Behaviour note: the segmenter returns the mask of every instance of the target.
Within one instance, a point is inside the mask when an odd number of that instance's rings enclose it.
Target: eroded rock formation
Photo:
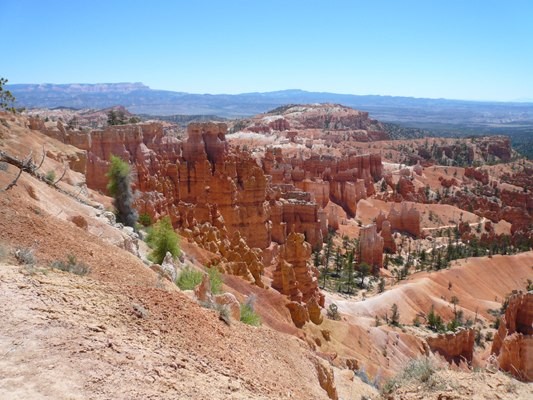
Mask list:
[[[411,202],[410,208],[405,202],[401,202],[400,211],[397,211],[393,203],[389,212],[386,217],[381,211],[376,220],[377,229],[382,231],[384,221],[388,221],[390,224],[390,229],[407,232],[416,237],[420,237],[421,232],[420,227],[420,213],[414,208],[414,204]]]
[[[382,178],[382,168],[381,155],[363,155],[349,154],[345,159],[329,155],[320,155],[313,152],[310,157],[305,159],[296,157],[285,159],[280,148],[276,149],[268,148],[263,161],[263,168],[266,174],[272,176],[272,183],[278,185],[289,184],[305,192],[311,193],[311,198],[321,207],[325,207],[330,200],[343,207],[348,214],[355,215],[357,201],[375,192],[373,183]]]
[[[360,235],[360,258],[359,262],[364,262],[373,268],[373,273],[377,273],[383,265],[383,255],[384,241],[382,237],[377,234],[377,228],[375,224],[371,224],[362,228]]]
[[[315,267],[307,263],[311,256],[312,250],[310,244],[306,242],[303,234],[297,233],[293,231],[288,235],[286,243],[280,249],[280,259],[273,276],[272,287],[290,298],[291,302],[288,306],[293,320],[296,326],[300,327],[311,318],[314,323],[321,323],[320,307],[324,307],[324,295],[319,291],[318,284],[318,280],[319,272]]]
[[[471,167],[466,167],[464,172],[464,176],[474,179],[480,182],[485,185],[489,183],[489,178],[488,174],[479,168]]]
[[[445,357],[450,362],[457,357],[465,358],[468,363],[472,360],[475,341],[475,330],[471,328],[469,329],[460,329],[454,333],[449,332],[443,334],[439,334],[427,337],[426,340],[432,351],[437,352]]]
[[[533,292],[525,293],[521,291],[514,291],[510,297],[508,306],[504,317],[502,317],[500,326],[495,336],[491,352],[497,359],[500,369],[509,372],[519,379],[531,382],[533,379]]]
[[[391,225],[389,221],[386,220],[382,222],[382,229],[380,234],[383,239],[383,249],[388,251],[393,254],[396,253],[397,249],[396,244],[393,237],[392,236],[391,229]]]

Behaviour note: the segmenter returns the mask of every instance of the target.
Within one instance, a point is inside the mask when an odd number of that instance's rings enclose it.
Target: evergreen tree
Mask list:
[[[0,110],[4,110],[15,114],[26,109],[24,108],[17,110],[14,105],[15,98],[9,90],[4,90],[4,86],[8,83],[8,79],[0,77]]]
[[[399,324],[400,315],[398,311],[398,307],[396,303],[394,303],[391,308],[391,312],[390,325],[393,325],[398,326]]]
[[[125,112],[123,111],[119,111],[117,115],[117,125],[125,125],[127,121],[126,119]]]
[[[113,126],[118,124],[118,120],[117,115],[114,111],[115,110],[110,110],[107,115],[108,116],[107,123],[109,126]]]
[[[118,213],[117,217],[119,221],[128,226],[134,227],[138,219],[138,214],[136,210],[132,208],[133,200],[131,189],[131,183],[132,179],[130,166],[127,162],[123,161],[118,157],[111,155],[111,167],[108,173],[105,176],[110,179],[107,188],[111,195],[115,199],[114,204]]]
[[[361,279],[361,281],[360,286],[362,290],[364,287],[364,281],[365,277],[369,275],[371,271],[371,268],[367,263],[363,262],[359,265],[358,274],[358,275]]]

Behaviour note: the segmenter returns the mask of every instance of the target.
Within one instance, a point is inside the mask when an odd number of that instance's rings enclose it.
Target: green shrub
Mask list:
[[[396,380],[392,378],[387,378],[384,384],[381,389],[381,391],[384,395],[388,395],[393,393],[396,389],[398,385],[397,384]]]
[[[149,260],[157,264],[162,264],[167,252],[170,252],[173,258],[177,257],[182,253],[178,243],[179,237],[174,230],[169,217],[167,216],[155,224],[153,228],[149,230],[145,240],[153,250],[148,256]]]
[[[254,326],[258,326],[262,324],[261,317],[255,313],[254,307],[253,300],[249,300],[241,306],[241,316],[240,321],[248,325]]]
[[[51,170],[46,173],[46,179],[49,181],[54,182],[56,178],[56,176],[55,171]]]
[[[0,262],[2,262],[6,259],[9,254],[9,249],[7,245],[2,242],[0,242]]]
[[[435,371],[435,368],[433,364],[429,359],[430,358],[423,357],[416,359],[411,359],[407,365],[404,369],[401,374],[402,379],[409,380],[416,380],[422,382],[426,382],[429,378]]]
[[[50,263],[50,268],[54,269],[58,269],[62,271],[73,273],[80,276],[85,276],[91,273],[92,268],[84,263],[82,262],[77,262],[76,256],[72,254],[67,254],[68,262],[63,262],[65,261],[60,260]]]
[[[217,267],[213,267],[209,268],[205,268],[205,270],[208,274],[210,278],[211,284],[211,290],[214,295],[218,295],[223,293],[222,286],[224,282],[224,279],[221,274],[216,268]]]
[[[15,250],[14,255],[19,264],[24,265],[28,265],[32,266],[36,264],[37,260],[33,252],[33,248],[30,248],[22,247]]]
[[[8,170],[8,164],[4,162],[0,162],[0,171],[7,172]]]
[[[146,212],[140,215],[138,220],[141,225],[145,227],[151,226],[153,223],[153,221],[150,215]]]
[[[202,272],[193,269],[188,266],[180,272],[176,281],[176,285],[182,290],[193,290],[197,285],[201,283],[203,276]]]
[[[341,318],[341,317],[338,311],[338,307],[336,304],[332,303],[327,311],[327,312],[326,316],[330,319],[336,320],[340,320]]]
[[[475,338],[475,344],[478,346],[482,346],[484,349],[483,341],[484,337],[481,331],[482,330],[478,328],[476,331]]]

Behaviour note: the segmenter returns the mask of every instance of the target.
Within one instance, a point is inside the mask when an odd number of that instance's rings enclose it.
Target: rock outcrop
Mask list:
[[[426,340],[432,351],[437,352],[445,357],[449,362],[456,357],[464,358],[468,362],[472,361],[475,341],[475,330],[472,328],[468,329],[459,329],[456,333],[448,332],[443,334],[439,334],[427,337]]]
[[[524,293],[521,291],[514,291],[510,297],[505,316],[502,317],[500,326],[495,336],[491,352],[497,359],[500,369],[509,372],[519,379],[531,382],[533,381],[533,292]]]
[[[380,234],[383,239],[383,250],[386,250],[393,254],[396,253],[397,249],[396,244],[393,237],[392,238],[391,229],[391,225],[389,221],[386,220],[382,222],[382,229]]]
[[[55,135],[59,140],[88,151],[87,182],[89,187],[106,192],[107,180],[105,174],[109,168],[109,155],[113,154],[132,164],[137,172],[135,189],[141,190],[142,194],[136,203],[141,213],[147,212],[155,219],[169,214],[175,226],[179,227],[180,218],[177,206],[180,201],[196,204],[195,217],[199,220],[206,211],[207,205],[216,203],[230,235],[239,230],[251,247],[267,248],[270,244],[271,238],[270,207],[265,203],[267,178],[248,153],[231,151],[229,144],[225,139],[226,125],[219,123],[191,123],[188,127],[188,140],[183,143],[174,138],[164,136],[161,123],[110,126],[102,131],[66,131],[62,126]]]
[[[261,261],[262,251],[258,248],[250,248],[240,234],[239,231],[235,231],[230,243],[226,239],[220,248],[223,259],[218,268],[228,274],[240,276],[260,287],[265,287],[261,279],[261,275],[264,269],[264,265]]]
[[[376,274],[383,265],[383,255],[384,241],[382,237],[377,234],[377,228],[375,224],[371,224],[362,228],[360,235],[360,256],[359,263],[364,262],[373,268],[372,272]]]
[[[208,274],[204,272],[202,282],[193,289],[195,299],[209,305],[219,305],[227,308],[232,318],[238,321],[241,317],[240,304],[234,295],[230,293],[226,293],[219,295],[214,295],[211,290],[211,282]]]
[[[272,235],[271,208],[266,198],[268,181],[263,171],[249,153],[232,150],[225,138],[226,125],[219,123],[191,123],[188,127],[188,139],[184,142],[164,136],[161,123],[113,126],[91,132],[66,130],[60,123],[57,130],[43,132],[66,143],[87,151],[87,186],[106,193],[108,180],[105,175],[110,165],[110,153],[132,164],[136,182],[133,189],[140,191],[134,205],[141,214],[147,212],[155,221],[168,214],[174,227],[179,229],[181,235],[213,253],[222,255],[222,270],[242,276],[260,285],[261,259],[261,250],[270,247]],[[245,246],[232,247],[231,237],[238,243],[243,238]],[[320,241],[318,224],[315,217],[315,224],[316,242]],[[44,129],[37,121],[32,121],[35,128]],[[233,236],[238,232],[239,238]]]
[[[383,222],[387,220],[390,224],[390,229],[403,232],[404,231],[409,233],[416,237],[420,237],[421,232],[420,227],[420,213],[414,208],[414,204],[412,202],[410,209],[407,204],[408,203],[402,202],[400,207],[400,211],[397,211],[393,203],[389,212],[386,217],[381,211],[376,220],[377,229],[381,231],[383,228]]]
[[[413,173],[414,171],[417,175],[422,176],[423,174],[423,168],[421,164],[420,165],[420,160],[418,160],[416,165],[413,166]]]
[[[314,249],[317,245],[320,249],[323,241],[323,233],[321,229],[318,216],[319,208],[318,204],[311,200],[310,193],[300,191],[292,185],[274,185],[270,188],[268,197],[270,204],[271,214],[270,219],[272,223],[272,240],[281,245],[285,243],[288,234],[294,226],[295,232],[305,234],[307,241],[311,244]]]
[[[163,261],[161,265],[156,264],[152,264],[149,269],[151,269],[166,279],[175,284],[178,274],[178,270],[181,269],[181,264],[180,267],[175,263],[171,253],[167,252]],[[179,265],[181,263],[178,261]]]
[[[312,250],[310,244],[306,242],[303,234],[292,232],[287,236],[287,242],[280,249],[280,257],[279,262],[273,275],[272,287],[277,290],[282,294],[287,295],[291,301],[288,306],[293,321],[297,327],[302,327],[311,317],[313,322],[318,324],[322,322],[320,311],[320,307],[324,307],[324,296],[320,291],[318,287],[318,279],[319,273],[316,268],[307,263],[311,256]]]
[[[464,176],[474,179],[480,182],[484,185],[488,184],[489,182],[489,178],[488,173],[487,173],[480,168],[470,167],[466,167],[464,172]]]
[[[269,133],[291,130],[295,132],[313,130],[323,134],[327,130],[328,134],[323,136],[326,142],[339,142],[343,140],[350,140],[364,142],[383,140],[390,140],[390,136],[385,132],[377,120],[369,118],[369,113],[352,109],[338,104],[326,103],[322,104],[312,104],[288,106],[278,114],[262,114],[252,118],[244,130],[254,132]]]
[[[396,201],[403,200],[413,202],[417,202],[426,203],[427,199],[425,194],[422,188],[416,188],[412,181],[402,176],[400,176],[398,183],[399,188],[399,192],[395,194],[399,197],[394,198]],[[391,186],[394,188],[395,190],[395,186]]]
[[[316,364],[319,381],[321,386],[327,393],[329,398],[333,400],[338,400],[338,395],[336,386],[334,378],[334,373],[332,368],[326,361],[316,357]]]

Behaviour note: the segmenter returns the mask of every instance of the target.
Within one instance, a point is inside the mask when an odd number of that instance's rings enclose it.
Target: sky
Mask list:
[[[533,97],[533,1],[452,0],[280,1],[190,0],[186,1],[0,0],[0,76],[9,79],[9,83],[97,83],[142,82],[150,88],[194,93],[231,94],[292,89],[362,95],[385,95],[474,100],[507,101]]]

